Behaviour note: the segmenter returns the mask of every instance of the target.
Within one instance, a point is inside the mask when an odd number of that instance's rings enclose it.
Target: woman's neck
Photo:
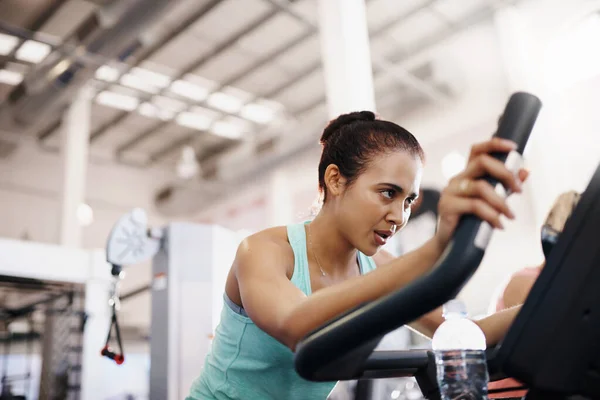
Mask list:
[[[316,258],[316,261],[326,274],[331,275],[345,274],[349,269],[357,265],[357,249],[352,246],[344,237],[338,229],[334,217],[321,211],[307,227],[308,239],[307,245],[308,249],[309,257]]]

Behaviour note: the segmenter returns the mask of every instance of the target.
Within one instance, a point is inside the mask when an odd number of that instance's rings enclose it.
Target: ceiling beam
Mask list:
[[[66,0],[53,0],[27,28],[28,31],[36,32],[43,27],[56,12],[62,7]],[[21,46],[25,41],[24,39],[20,38],[17,43],[17,44],[11,51],[11,52],[0,59],[0,69],[5,68],[7,62],[15,58],[16,53]]]
[[[293,76],[287,81],[268,92],[256,96],[253,100],[257,98],[272,98],[277,96],[286,90],[319,70],[323,66],[320,59]],[[411,9],[406,12],[396,20],[386,23],[370,32],[370,36],[371,40],[386,34],[404,20],[430,6],[438,0],[429,0],[423,4]],[[274,0],[265,0],[281,11],[285,12],[306,26],[309,32],[313,34],[318,34],[318,27],[301,15],[289,7],[290,1]],[[150,163],[159,161],[172,152],[183,146],[193,144],[196,134],[191,134],[163,148],[152,154],[149,158]],[[306,106],[291,112],[293,117],[297,117],[304,113],[321,105],[325,102],[325,96],[323,95]]]
[[[180,73],[176,79],[181,79],[187,74],[192,72],[203,66],[215,57],[221,54],[230,48],[241,39],[257,29],[279,13],[278,9],[273,9],[244,28],[226,40],[199,59],[193,62]],[[221,84],[213,93],[226,87],[236,82],[267,63],[274,56],[270,54],[271,58],[263,57],[257,63],[252,65],[248,70],[243,72]],[[140,134],[145,138],[153,135],[161,129],[165,124],[159,123]],[[136,137],[116,150],[117,154],[127,151],[140,141]],[[175,116],[174,120],[180,113],[187,112],[195,105],[199,105],[208,107],[207,101],[200,101],[188,105]],[[232,116],[237,117],[237,114],[222,111],[218,111],[219,115],[218,119],[228,116]],[[273,52],[275,56],[289,49],[289,43],[286,48],[280,47]],[[308,37],[302,34],[299,41],[297,38],[293,40],[293,44],[297,45]],[[169,88],[165,88],[160,91],[159,95],[164,93]],[[153,96],[148,96],[147,101]]]
[[[299,81],[310,75],[320,68],[320,61],[319,63],[313,64],[297,73],[289,80],[267,92],[253,97],[245,103],[250,103],[260,98],[270,98],[275,97],[286,89],[291,86],[291,84]],[[198,132],[194,132],[177,141],[153,153],[149,158],[150,163],[158,162],[159,161],[172,152],[183,146],[191,144],[198,135]],[[221,120],[218,117],[215,122]],[[275,57],[270,57],[268,58],[272,59]]]
[[[142,54],[138,56],[134,55],[135,61],[124,69],[120,71],[117,81],[133,68],[140,65],[141,63],[154,55],[161,49],[187,30],[194,24],[200,20],[224,0],[212,0],[205,4],[189,16],[177,26],[177,28],[145,50],[144,49]],[[112,128],[124,120],[131,113],[127,112],[121,112],[109,121],[94,131],[90,134],[90,143],[92,143],[108,132]],[[99,90],[103,90],[112,85],[112,83],[107,83]]]
[[[312,74],[320,69],[322,65],[320,59],[293,76],[286,82],[268,92],[256,95],[250,102],[260,98],[273,98]],[[318,34],[318,27],[297,12],[290,8],[291,1],[269,0],[264,0],[271,4],[277,9],[291,16],[306,26],[307,30],[306,35],[312,36]],[[152,163],[159,161],[172,152],[183,146],[192,144],[197,134],[191,134],[179,140],[152,154],[149,158],[149,162]],[[379,37],[385,34],[399,23],[396,21],[385,24],[370,32],[371,39]],[[430,0],[425,3],[407,11],[399,19],[404,20],[433,4],[437,0]],[[273,59],[275,57],[270,56],[264,58]],[[297,114],[293,113],[294,117]],[[219,119],[213,122],[219,121]]]
[[[408,71],[397,65],[391,63],[383,57],[371,53],[373,66],[389,72],[389,75],[401,83],[409,85],[419,92],[435,101],[442,103],[447,103],[449,99],[447,95],[439,90],[433,85],[413,75]],[[416,14],[430,8],[437,0],[430,0],[410,10],[396,21],[391,21],[381,27],[377,30],[379,35],[384,36],[389,30]],[[318,32],[318,26],[291,8],[289,3],[285,0],[265,0],[291,16],[315,32]],[[371,39],[374,34],[370,34]]]

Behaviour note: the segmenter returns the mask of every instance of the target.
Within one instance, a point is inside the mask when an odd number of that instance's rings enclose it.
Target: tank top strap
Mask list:
[[[308,222],[287,225],[288,240],[292,248],[294,255],[294,269],[291,281],[297,287],[308,296],[312,292],[311,287],[307,256],[306,233],[305,226]]]
[[[376,269],[376,265],[373,259],[373,258],[367,256],[361,252],[359,250],[358,254],[358,258],[361,271],[361,275],[364,275]]]

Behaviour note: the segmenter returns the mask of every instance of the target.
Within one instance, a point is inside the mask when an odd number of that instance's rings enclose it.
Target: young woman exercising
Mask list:
[[[498,228],[502,229],[501,214],[511,219],[515,216],[504,201],[487,182],[478,179],[487,173],[517,193],[528,174],[522,169],[517,177],[500,162],[490,156],[489,152],[508,152],[516,147],[514,143],[496,138],[473,146],[465,171],[453,178],[443,192],[439,204],[439,224],[435,236],[420,248],[397,259],[380,249],[392,235],[406,225],[411,213],[411,206],[419,193],[424,159],[423,150],[413,135],[395,123],[376,119],[373,113],[365,111],[341,115],[326,127],[321,138],[323,149],[319,167],[319,187],[323,195],[323,206],[312,222],[270,228],[246,238],[240,245],[227,279],[222,314],[211,349],[199,378],[193,384],[188,400],[222,399],[267,400],[326,399],[336,382],[309,382],[298,376],[294,370],[293,353],[296,345],[305,335],[334,317],[363,303],[374,300],[406,285],[429,270],[447,245],[462,214],[474,214]],[[518,310],[511,309],[478,321],[490,344],[498,342],[507,330]],[[441,312],[434,311],[410,325],[430,337],[442,321]]]

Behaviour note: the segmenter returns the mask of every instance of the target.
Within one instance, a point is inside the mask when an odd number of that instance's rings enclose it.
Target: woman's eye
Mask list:
[[[405,201],[407,201],[408,205],[412,205],[416,200],[415,198],[409,198]]]
[[[388,199],[392,199],[394,195],[394,191],[392,190],[384,190],[381,192],[384,197]]]

